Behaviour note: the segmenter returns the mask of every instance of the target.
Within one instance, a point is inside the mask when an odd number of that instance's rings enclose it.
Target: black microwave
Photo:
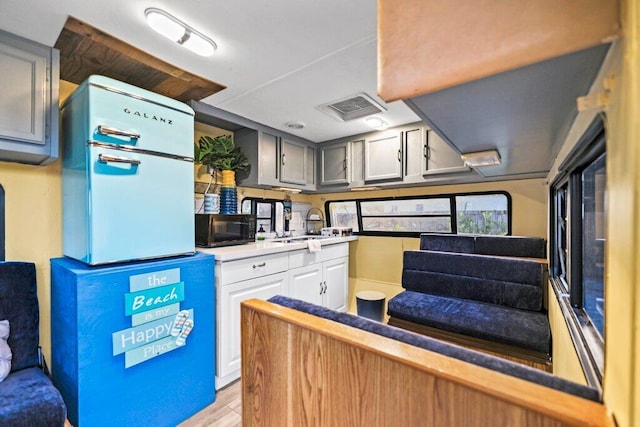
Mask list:
[[[256,219],[255,215],[235,214],[195,214],[195,246],[208,248],[215,247],[244,244],[255,241],[255,235]]]

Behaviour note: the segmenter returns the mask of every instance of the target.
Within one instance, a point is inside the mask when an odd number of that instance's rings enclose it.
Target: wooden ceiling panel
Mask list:
[[[60,78],[79,85],[90,76],[96,74],[107,76],[183,102],[194,100],[198,101],[224,89],[224,86],[203,78],[167,63],[151,55],[89,25],[73,17],[69,17],[54,46],[60,51]]]

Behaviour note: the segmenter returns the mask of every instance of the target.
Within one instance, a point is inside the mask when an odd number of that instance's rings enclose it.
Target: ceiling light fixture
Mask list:
[[[350,191],[357,192],[375,191],[381,189],[381,187],[373,186],[369,186],[367,187],[354,187],[350,189]]]
[[[271,189],[275,191],[279,191],[293,193],[301,193],[302,191],[301,189],[284,187],[272,187]]]
[[[479,167],[500,165],[501,162],[501,158],[497,150],[487,150],[478,152],[466,153],[461,155],[462,160],[467,167]]]
[[[215,42],[201,33],[163,10],[156,8],[146,8],[145,13],[148,25],[155,31],[169,39],[181,45],[195,53],[201,56],[211,56],[218,47]]]
[[[302,129],[305,127],[305,123],[297,121],[292,121],[294,122],[288,122],[284,125],[287,125],[285,126],[291,129],[298,130]]]
[[[367,125],[377,130],[383,130],[388,128],[389,124],[385,121],[382,119],[378,117],[371,117],[364,119],[367,124]]]

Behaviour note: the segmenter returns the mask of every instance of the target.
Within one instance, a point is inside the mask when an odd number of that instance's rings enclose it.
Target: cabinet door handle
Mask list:
[[[346,157],[343,161],[343,170],[346,170],[347,168],[347,161]]]
[[[116,156],[104,154],[98,154],[98,161],[101,163],[123,163],[130,164],[135,166],[140,165],[141,161],[136,159],[132,159],[125,157]]]
[[[321,281],[320,284],[320,295],[322,295],[324,291],[323,287],[323,283]]]
[[[326,281],[324,281],[323,284],[324,285],[323,294],[326,294],[327,288]]]
[[[427,145],[425,144],[423,147],[423,154],[424,158],[429,159],[429,149]]]
[[[398,161],[401,162],[402,160],[402,151],[400,150],[398,150]]]
[[[132,139],[140,139],[140,134],[115,128],[102,125],[99,125],[97,129],[98,133],[105,135],[112,135],[123,136],[128,137]]]
[[[285,165],[286,157],[287,156],[283,153],[281,157],[281,159],[282,165]]]
[[[253,264],[253,269],[261,267],[265,267],[266,266],[266,262],[262,262],[262,263],[255,265],[257,264]]]

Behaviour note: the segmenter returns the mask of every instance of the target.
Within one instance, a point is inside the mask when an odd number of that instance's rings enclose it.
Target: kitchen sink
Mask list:
[[[299,236],[296,236],[280,238],[271,239],[270,241],[274,242],[287,243],[299,243],[304,242],[310,240],[320,240],[329,238],[332,236],[310,235],[303,235]]]

